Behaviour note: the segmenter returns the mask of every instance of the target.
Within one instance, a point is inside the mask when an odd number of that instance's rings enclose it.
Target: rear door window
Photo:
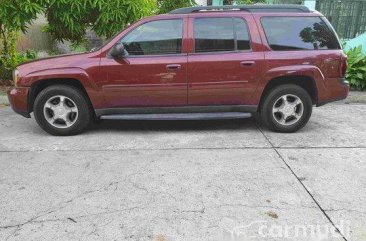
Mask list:
[[[316,50],[339,49],[341,48],[337,38],[324,21],[319,17],[262,17],[261,22],[271,49],[277,51],[300,50]]]
[[[250,50],[250,41],[248,28],[246,23],[244,19],[238,18],[197,18],[194,22],[195,51],[196,53],[213,52],[221,52],[243,50]]]

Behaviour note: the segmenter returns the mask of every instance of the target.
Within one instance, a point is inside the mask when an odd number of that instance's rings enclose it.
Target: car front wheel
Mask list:
[[[89,124],[91,119],[91,111],[87,100],[84,94],[76,88],[70,86],[60,85],[54,85],[56,86],[51,86],[41,91],[41,92],[37,97],[34,103],[34,115],[37,122],[43,130],[53,135],[63,136],[80,134]]]
[[[312,102],[311,98],[306,90],[299,86],[291,84],[287,84],[285,85],[281,85],[273,89],[269,93],[265,98],[261,110],[261,116],[264,124],[271,130],[277,132],[281,132],[286,133],[295,132],[305,126],[310,118],[312,113]]]

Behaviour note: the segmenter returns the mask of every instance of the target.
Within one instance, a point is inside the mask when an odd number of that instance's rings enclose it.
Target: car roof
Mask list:
[[[193,7],[181,8],[171,11],[169,14],[183,14],[215,12],[232,12],[243,11],[253,13],[311,13],[312,11],[307,7],[302,5],[288,4],[279,4],[273,5],[261,4],[256,5],[237,5],[215,6],[197,6]]]

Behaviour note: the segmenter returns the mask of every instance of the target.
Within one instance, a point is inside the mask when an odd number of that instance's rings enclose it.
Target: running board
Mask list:
[[[253,115],[251,113],[235,112],[219,112],[215,113],[180,113],[158,114],[130,114],[108,115],[104,115],[99,118],[106,120],[205,120],[228,119],[236,119],[249,118]]]

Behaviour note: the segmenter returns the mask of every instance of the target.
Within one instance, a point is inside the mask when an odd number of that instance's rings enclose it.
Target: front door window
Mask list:
[[[137,56],[146,55],[157,55],[178,54],[182,53],[182,45],[183,25],[183,21],[180,19],[176,19],[172,20],[162,20],[149,22],[142,25],[138,27],[125,36],[121,41],[130,56],[139,55]]]

